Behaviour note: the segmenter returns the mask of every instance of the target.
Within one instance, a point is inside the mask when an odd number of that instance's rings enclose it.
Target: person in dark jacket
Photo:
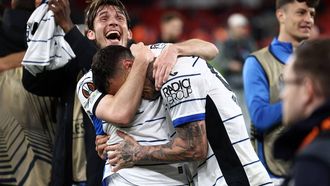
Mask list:
[[[283,100],[283,123],[289,127],[283,132],[276,141],[274,147],[274,153],[275,157],[285,160],[293,160],[293,164],[290,172],[283,185],[312,186],[321,186],[330,185],[330,92],[330,78],[329,74],[330,70],[330,39],[318,39],[320,40],[307,41],[300,45],[291,59],[291,62],[285,70],[283,80],[284,84],[284,88],[282,96]]]
[[[72,22],[70,16],[70,8],[68,0],[48,1],[50,9],[54,12],[56,22],[65,32],[65,39],[70,45],[77,57],[62,68],[56,70],[43,72],[34,76],[24,69],[22,81],[25,89],[34,94],[41,96],[48,96],[60,98],[57,110],[57,125],[53,150],[51,185],[61,186],[72,185],[72,179],[73,175],[72,166],[72,154],[73,112],[75,97],[75,88],[79,72],[87,72],[90,68],[91,59],[97,50],[95,44],[82,35],[78,29]],[[95,151],[95,146],[94,142],[95,136],[95,132],[88,117],[84,113],[83,120],[87,166],[86,172],[87,178],[87,185],[100,185],[102,178],[104,161],[100,159]]]

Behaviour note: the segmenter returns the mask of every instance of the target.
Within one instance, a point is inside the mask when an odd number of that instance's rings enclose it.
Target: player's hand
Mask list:
[[[108,151],[109,149],[108,157],[108,161],[112,167],[112,172],[116,172],[121,169],[134,166],[135,162],[138,161],[137,154],[141,151],[142,147],[134,138],[123,132],[118,130],[117,133],[124,140],[120,142],[120,143],[112,145],[109,146]]]
[[[132,53],[135,58],[134,61],[140,63],[148,63],[148,64],[153,61],[155,57],[153,53],[152,52],[149,47],[145,46],[143,42],[139,42],[139,43],[131,45],[130,49]]]
[[[95,141],[95,149],[97,152],[99,157],[104,160],[107,158],[107,153],[108,147],[107,142],[110,137],[111,136],[105,135],[97,135]]]
[[[52,10],[54,13],[55,20],[58,25],[63,29],[65,33],[69,32],[74,26],[74,25],[70,17],[71,12],[70,7],[69,0],[49,0],[48,4],[49,6],[49,10]]]
[[[169,75],[175,64],[177,60],[178,53],[177,52],[173,46],[173,44],[169,44],[163,49],[161,53],[157,58],[153,66],[153,76],[155,79],[155,84],[156,90],[160,90],[161,86],[168,80]]]

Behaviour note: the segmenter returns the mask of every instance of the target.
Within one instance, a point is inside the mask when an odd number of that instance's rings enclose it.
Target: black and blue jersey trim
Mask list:
[[[100,101],[106,94],[102,94],[97,100],[93,106],[92,110],[92,114],[95,115],[97,115],[95,113],[97,105],[98,105]]]
[[[103,130],[103,125],[102,127],[103,121],[99,119],[94,115],[90,115],[90,116],[92,120],[93,125],[95,129],[96,135],[104,135],[105,133]]]
[[[173,126],[176,127],[177,127],[183,124],[196,121],[205,120],[205,113],[199,113],[201,114],[197,114],[183,117],[175,119],[173,122]]]

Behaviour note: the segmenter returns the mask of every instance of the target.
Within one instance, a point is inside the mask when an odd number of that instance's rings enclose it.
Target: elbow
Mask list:
[[[209,45],[209,51],[207,56],[204,56],[207,58],[204,60],[213,60],[219,53],[219,51],[217,47],[212,43],[207,44]]]

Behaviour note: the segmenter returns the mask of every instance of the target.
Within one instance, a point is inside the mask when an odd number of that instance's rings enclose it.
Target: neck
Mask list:
[[[143,93],[142,97],[145,99],[150,100],[154,100],[159,96],[159,92],[155,90],[155,81],[153,77],[153,63],[149,63],[149,65],[147,71],[146,78],[144,84]]]
[[[318,98],[314,98],[312,103],[307,106],[306,107],[305,112],[305,116],[310,116],[314,111],[320,107],[321,107],[321,105],[325,104],[326,100],[326,99],[319,97]]]
[[[303,40],[297,39],[282,31],[280,31],[278,38],[279,41],[283,42],[287,42],[292,44],[294,50],[300,45]]]

